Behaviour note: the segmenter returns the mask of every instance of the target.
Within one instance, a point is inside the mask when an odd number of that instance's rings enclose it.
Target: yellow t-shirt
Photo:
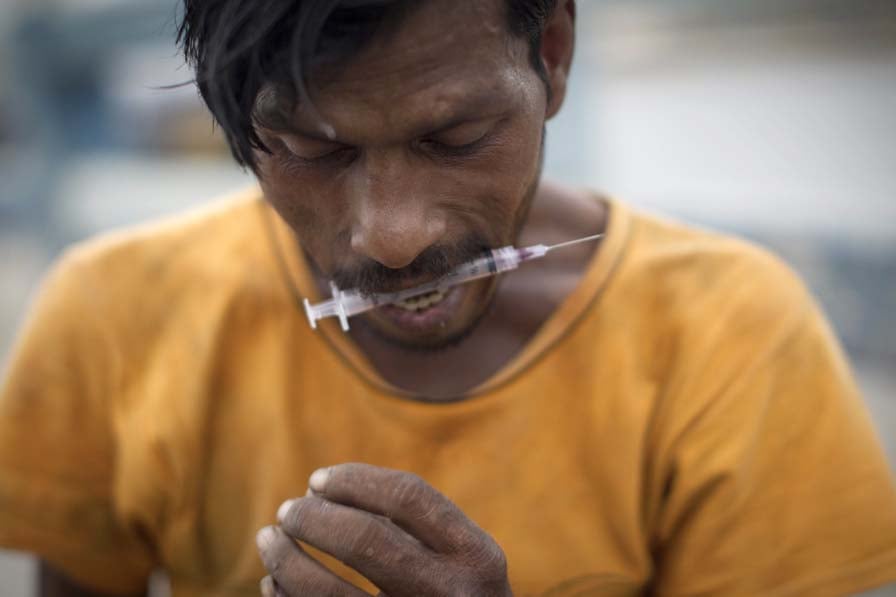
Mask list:
[[[154,566],[167,568],[175,596],[256,595],[263,571],[254,543],[255,530],[272,522],[282,500],[304,494],[308,476],[316,467],[357,460],[416,472],[454,501],[503,546],[517,595],[838,595],[896,580],[896,489],[837,341],[800,282],[774,258],[742,242],[641,215],[611,201],[609,234],[578,288],[516,357],[465,401],[439,405],[409,401],[392,393],[332,321],[312,332],[286,278],[313,298],[307,272],[290,243],[284,224],[273,218],[274,239],[265,225],[268,209],[256,189],[191,215],[92,241],[68,252],[47,280],[5,373],[0,399],[0,544],[39,553],[87,586],[110,591],[136,591]]]

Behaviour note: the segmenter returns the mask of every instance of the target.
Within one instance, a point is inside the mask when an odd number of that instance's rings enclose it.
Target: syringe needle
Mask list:
[[[557,244],[547,247],[547,251],[553,250],[592,241],[597,240],[605,236],[604,234],[599,234]]]

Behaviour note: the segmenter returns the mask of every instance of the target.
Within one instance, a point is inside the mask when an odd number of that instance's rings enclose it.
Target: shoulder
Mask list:
[[[660,280],[671,280],[693,291],[719,289],[724,283],[739,282],[736,287],[724,286],[729,291],[758,286],[773,282],[784,286],[785,291],[803,293],[803,285],[799,278],[785,262],[768,250],[742,238],[685,224],[660,216],[634,212],[632,216],[632,229],[628,256],[634,274],[658,276]]]
[[[216,269],[222,272],[253,256],[266,257],[260,207],[261,195],[256,188],[217,199],[209,204],[177,215],[100,235],[78,243],[66,251],[60,263],[71,267],[91,271],[104,278],[104,286],[121,286],[151,276],[156,283],[185,273],[200,274]]]
[[[284,308],[290,306],[287,287],[273,257],[265,226],[265,214],[260,191],[253,190],[222,198],[207,206],[170,218],[99,236],[72,247],[58,262],[49,280],[60,279],[66,283],[49,287],[78,298],[102,325],[107,336],[134,358],[163,338],[202,338],[212,336],[237,314],[251,317],[271,310],[273,305]]]
[[[69,248],[56,264],[55,270],[89,296],[99,309],[106,309],[103,317],[119,314],[124,319],[152,311],[172,313],[180,307],[190,307],[199,302],[210,308],[217,302],[241,298],[257,300],[281,300],[286,294],[282,271],[277,266],[266,225],[267,210],[259,189],[253,188],[223,197],[208,204],[177,215],[100,235],[81,242]]]
[[[766,249],[744,239],[687,225],[653,215],[633,213],[631,217],[630,238],[618,274],[618,282],[631,297],[636,297],[642,306],[660,314],[666,314],[683,324],[698,326],[702,335],[733,325],[741,329],[778,328],[792,326],[814,307],[814,301],[800,277],[781,259]]]
[[[688,402],[697,409],[702,397],[707,399],[726,384],[750,371],[776,362],[776,354],[797,336],[823,327],[823,317],[802,280],[785,262],[767,250],[742,239],[614,206],[611,217],[628,220],[624,248],[620,250],[615,268],[589,320],[607,337],[636,357],[633,361],[641,376],[661,387],[687,388]]]

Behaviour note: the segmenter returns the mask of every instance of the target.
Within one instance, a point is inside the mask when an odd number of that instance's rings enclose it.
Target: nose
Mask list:
[[[446,223],[440,209],[434,204],[432,192],[426,188],[424,175],[417,168],[401,159],[374,159],[366,160],[355,176],[352,205],[354,214],[351,236],[351,246],[356,253],[374,260],[391,269],[399,269],[410,265],[424,250],[438,242],[446,233]]]

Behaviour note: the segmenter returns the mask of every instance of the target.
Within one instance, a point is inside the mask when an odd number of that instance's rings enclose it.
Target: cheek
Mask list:
[[[431,214],[445,216],[449,237],[459,238],[472,230],[485,235],[491,242],[507,242],[513,234],[527,194],[538,177],[543,120],[537,118],[532,106],[532,113],[517,114],[495,141],[474,159],[466,159],[452,163],[409,156],[391,176],[374,178],[388,182],[379,190],[394,197],[411,197],[427,203],[435,211]],[[361,191],[356,183],[365,174],[354,168],[326,175],[291,171],[280,164],[276,157],[266,156],[259,161],[261,186],[269,202],[302,240],[303,246],[322,267],[339,259],[342,254],[350,251],[351,205]]]
[[[481,161],[467,168],[462,168],[446,173],[451,180],[451,195],[455,199],[457,210],[477,215],[477,220],[489,230],[499,233],[502,238],[493,240],[506,241],[533,186],[538,180],[541,152],[542,126],[525,122],[520,124],[503,136],[501,143],[488,150]]]
[[[347,239],[344,217],[344,210],[340,208],[341,197],[326,185],[315,184],[310,178],[285,173],[274,167],[266,165],[259,170],[259,182],[265,197],[268,202],[300,239],[303,247],[321,267],[326,268],[334,259],[334,253],[342,240]]]
[[[496,182],[516,199],[521,200],[537,180],[540,174],[541,158],[541,146],[543,134],[543,129],[541,125],[530,125],[528,122],[526,127],[516,132],[515,138],[511,148],[501,163],[495,166],[494,171]]]

